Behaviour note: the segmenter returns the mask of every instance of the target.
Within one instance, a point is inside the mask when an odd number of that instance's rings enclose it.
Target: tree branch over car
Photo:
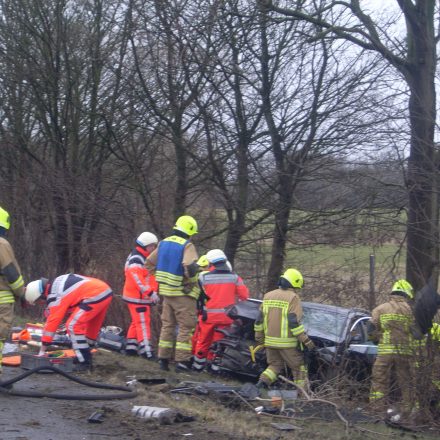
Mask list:
[[[406,22],[406,42],[392,48],[385,43],[391,40],[385,30],[379,28],[370,15],[364,12],[358,0],[345,1],[322,1],[318,7],[314,2],[300,2],[295,9],[279,6],[279,2],[260,0],[260,6],[276,13],[287,20],[303,20],[322,27],[324,32],[309,36],[316,38],[331,35],[335,38],[341,38],[365,49],[377,52],[401,73],[409,90],[408,109],[411,129],[408,171],[407,278],[418,290],[432,277],[437,281],[439,269],[438,217],[438,202],[435,163],[434,130],[436,117],[434,80],[436,69],[436,46],[437,38],[434,31],[436,1],[432,0],[396,0],[396,4]],[[355,25],[347,25],[353,18],[358,20]]]

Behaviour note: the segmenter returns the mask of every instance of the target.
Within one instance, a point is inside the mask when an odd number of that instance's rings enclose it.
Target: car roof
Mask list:
[[[355,315],[360,314],[358,315],[370,316],[370,314],[367,310],[359,308],[349,308],[320,303],[310,302],[306,302],[302,301],[303,308],[316,309],[325,311],[335,313],[346,315],[351,315],[351,314]]]
[[[311,309],[315,309],[324,310],[328,312],[348,315],[349,314],[357,314],[361,315],[370,316],[370,312],[364,309],[355,307],[349,308],[327,304],[314,302],[301,301],[303,307]],[[261,304],[263,300],[259,299],[249,298],[247,301],[254,303]]]

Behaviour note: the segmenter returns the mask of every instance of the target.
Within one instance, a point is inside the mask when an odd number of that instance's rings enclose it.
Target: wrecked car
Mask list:
[[[377,346],[368,339],[367,323],[370,317],[369,313],[365,310],[357,308],[346,308],[323,304],[303,302],[303,323],[307,332],[318,348],[314,353],[306,356],[310,379],[324,382],[343,373],[356,380],[362,381],[368,378],[377,353]],[[220,331],[226,336],[215,343],[213,348],[216,355],[214,362],[219,371],[256,379],[267,366],[264,348],[256,349],[257,345],[255,341],[253,328],[254,322],[258,315],[261,300],[250,299],[228,307],[227,314],[235,321],[227,328]]]

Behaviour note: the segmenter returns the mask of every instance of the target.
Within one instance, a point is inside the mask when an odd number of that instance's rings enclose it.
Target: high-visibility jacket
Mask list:
[[[392,295],[389,301],[376,307],[372,312],[371,321],[379,335],[378,351],[378,355],[389,354],[395,354],[412,355],[416,346],[414,339],[411,332],[411,326],[415,323],[415,319],[411,307],[405,298],[397,295]]]
[[[434,322],[430,331],[432,339],[432,340],[438,342],[436,343],[440,343],[440,324]]]
[[[267,293],[264,297],[263,302],[260,308],[260,318],[256,320],[254,327],[256,340],[263,342],[266,347],[277,348],[294,348],[298,346],[298,338],[302,338],[306,337],[304,327],[302,324],[303,312],[300,298],[294,289],[277,289]]]
[[[15,297],[22,297],[24,294],[24,281],[21,272],[10,243],[4,238],[0,236],[0,304],[15,303]]]
[[[432,381],[436,388],[440,391],[440,324],[434,322],[430,332],[434,345],[434,364]]]
[[[113,294],[109,285],[99,279],[91,278],[75,274],[67,274],[55,278],[49,288],[47,296],[46,322],[43,331],[42,342],[46,344],[51,343],[56,331],[66,315],[77,307],[84,310],[84,314],[89,310],[91,305],[99,303],[104,301]]]
[[[232,323],[232,319],[227,316],[225,312],[225,307],[249,298],[249,293],[248,289],[244,284],[242,278],[235,273],[225,270],[214,269],[214,270],[201,273],[199,277],[199,283],[207,298],[204,306],[204,310],[207,318],[206,322],[222,324],[228,324]]]
[[[145,250],[137,246],[129,255],[125,264],[125,280],[122,299],[128,303],[142,305],[151,304],[149,297],[152,293],[158,291],[158,285],[154,276],[146,269],[145,264],[146,258],[148,254]]]
[[[159,285],[159,294],[165,296],[190,296],[196,299],[199,296],[200,290],[197,284],[197,274],[191,277],[188,271],[187,267],[196,262],[198,258],[194,245],[186,239],[173,235],[162,240],[154,251],[147,257],[146,264],[147,269],[151,271],[154,270],[156,279]]]

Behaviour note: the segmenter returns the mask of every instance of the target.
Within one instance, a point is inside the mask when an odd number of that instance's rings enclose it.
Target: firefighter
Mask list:
[[[52,281],[45,278],[30,282],[26,287],[25,294],[26,301],[32,305],[39,300],[43,300],[47,303],[46,314],[46,322],[44,326],[39,355],[44,356],[48,345],[50,345],[59,326],[65,317],[70,313],[66,323],[66,329],[72,341],[72,347],[78,360],[80,369],[91,370],[92,366],[92,361],[90,348],[96,345],[96,341],[108,308],[112,300],[113,293],[111,288],[104,282],[97,279],[71,273],[59,276]]]
[[[147,269],[155,272],[156,279],[159,285],[159,295],[163,298],[161,319],[162,325],[159,341],[159,365],[162,370],[169,370],[169,362],[175,352],[176,371],[189,371],[191,367],[192,349],[192,337],[196,322],[196,302],[200,291],[197,284],[197,277],[200,269],[197,264],[198,256],[194,244],[190,242],[190,238],[198,232],[197,222],[192,216],[184,215],[176,220],[172,235],[159,242],[158,247],[147,257],[146,264]]]
[[[127,332],[125,352],[129,355],[139,355],[149,360],[154,360],[154,355],[151,344],[150,306],[157,303],[159,299],[157,293],[158,287],[154,275],[149,274],[145,266],[146,259],[157,246],[158,241],[157,236],[150,232],[143,232],[136,240],[136,245],[127,258],[125,265],[125,280],[122,299],[127,303],[131,318],[131,322]]]
[[[204,272],[209,270],[209,263],[206,255],[202,255],[198,260],[197,263],[199,270],[199,275]],[[197,321],[195,329],[191,339],[192,352],[193,358],[194,356],[195,350],[197,343],[199,335],[199,318],[197,318]],[[201,293],[198,298],[196,303],[197,311],[197,317],[201,315],[203,304],[203,297]]]
[[[265,346],[268,366],[261,375],[257,384],[258,388],[265,388],[277,380],[278,375],[286,364],[291,370],[296,384],[304,387],[307,383],[307,372],[304,362],[304,356],[300,349],[304,346],[309,350],[314,350],[315,346],[313,342],[306,333],[302,323],[303,313],[301,302],[298,292],[302,288],[304,283],[302,274],[298,270],[291,268],[286,270],[279,280],[277,289],[265,294],[260,310],[260,316],[256,321],[254,327],[256,342]]]
[[[392,289],[389,301],[380,305],[373,310],[370,322],[370,332],[374,341],[378,342],[378,353],[372,371],[372,383],[370,393],[370,402],[376,410],[385,410],[390,391],[392,375],[394,373],[402,396],[402,410],[409,415],[415,396],[412,388],[414,379],[414,352],[416,345],[410,329],[416,324],[409,301],[414,299],[414,289],[408,281],[402,279],[395,282]]]
[[[440,323],[433,323],[432,327],[430,331],[431,337],[433,342],[434,356],[434,366],[435,366],[432,379],[433,384],[440,394]]]
[[[10,244],[6,239],[5,236],[10,227],[10,217],[7,211],[0,207],[0,374],[1,370],[2,352],[5,341],[9,334],[13,318],[15,299],[24,297],[24,281],[19,267],[15,258],[13,250]]]
[[[434,416],[438,418],[440,414],[440,323],[433,323],[432,327],[430,331],[432,342],[433,356],[433,363],[431,371],[430,370],[431,375],[432,389],[430,398],[431,410]]]
[[[199,283],[202,292],[201,295],[207,298],[202,307],[198,322],[199,331],[198,338],[194,352],[195,352],[193,366],[196,371],[202,371],[208,362],[212,371],[215,371],[215,365],[212,363],[214,355],[209,349],[214,342],[223,338],[224,336],[219,330],[229,326],[234,321],[225,314],[225,307],[247,299],[249,298],[249,292],[240,276],[232,272],[228,263],[227,258],[223,251],[219,249],[209,250],[206,256],[212,270],[206,272],[202,272],[199,277]]]
[[[199,268],[199,273],[210,270],[209,269],[209,262],[206,255],[202,255],[197,261],[197,264]]]

